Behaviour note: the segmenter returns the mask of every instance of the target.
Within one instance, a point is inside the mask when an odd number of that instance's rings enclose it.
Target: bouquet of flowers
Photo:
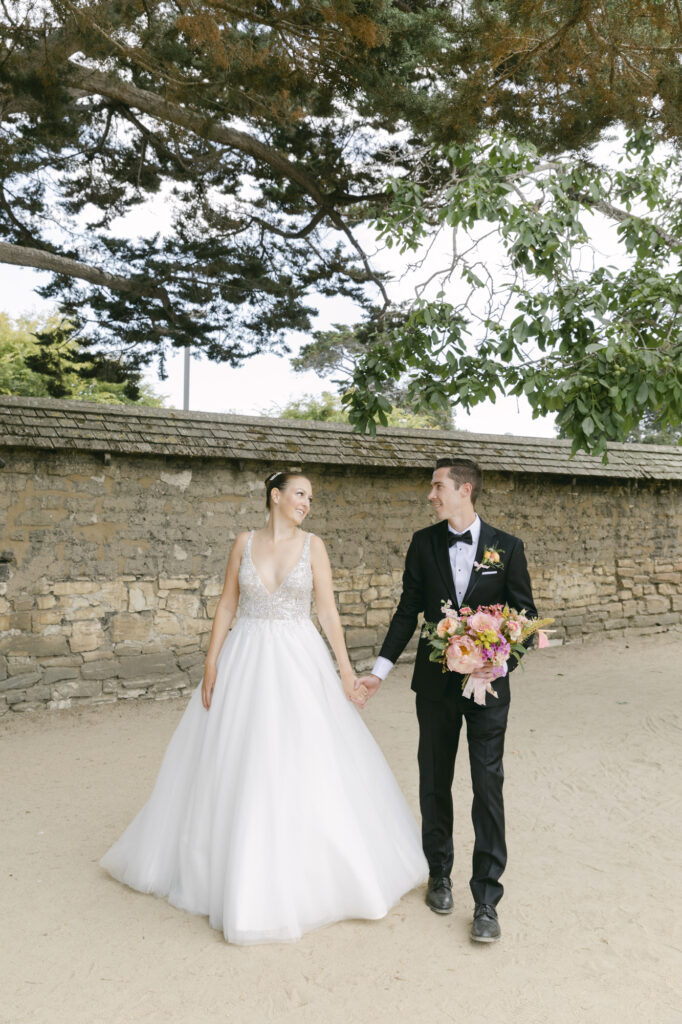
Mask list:
[[[463,683],[463,697],[473,697],[476,703],[485,705],[485,693],[498,697],[490,682],[472,677],[476,670],[485,666],[492,666],[495,679],[505,674],[505,666],[511,656],[519,660],[528,652],[523,642],[552,623],[554,619],[532,619],[507,605],[482,606],[474,610],[465,606],[457,612],[448,601],[441,609],[443,617],[438,623],[424,623],[422,635],[428,639],[431,648],[430,660],[442,664],[444,672],[448,670],[466,674]],[[542,646],[546,644],[546,637],[541,632]]]

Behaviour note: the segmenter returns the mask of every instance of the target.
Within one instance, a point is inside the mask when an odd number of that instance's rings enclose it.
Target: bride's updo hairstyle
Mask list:
[[[265,481],[266,493],[266,509],[271,509],[271,493],[274,488],[282,490],[289,479],[302,475],[300,470],[295,469],[284,471],[276,471],[268,476]]]

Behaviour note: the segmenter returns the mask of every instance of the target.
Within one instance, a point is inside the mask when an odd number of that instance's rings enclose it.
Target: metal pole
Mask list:
[[[188,411],[189,409],[189,395],[190,373],[190,346],[188,345],[184,347],[184,378],[183,401],[183,410]]]

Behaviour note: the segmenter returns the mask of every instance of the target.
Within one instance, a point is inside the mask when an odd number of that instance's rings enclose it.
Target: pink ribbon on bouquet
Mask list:
[[[486,701],[486,693],[489,693],[497,698],[497,692],[493,689],[490,682],[477,678],[469,674],[462,693],[462,697],[469,698],[473,695],[474,703],[481,705],[485,705]]]

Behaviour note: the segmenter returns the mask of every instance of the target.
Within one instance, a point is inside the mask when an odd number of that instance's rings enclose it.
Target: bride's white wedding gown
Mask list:
[[[150,798],[100,863],[112,876],[135,889],[167,898],[171,905],[202,915],[233,944],[295,940],[307,931],[344,918],[381,918],[405,893],[426,879],[428,871],[416,822],[383,755],[357,709],[346,697],[325,643],[310,619],[312,576],[307,533],[300,559],[273,595],[263,585],[251,558],[251,533],[239,569],[240,615],[218,654],[216,682],[209,711],[202,706],[201,685],[196,688],[169,743]]]

